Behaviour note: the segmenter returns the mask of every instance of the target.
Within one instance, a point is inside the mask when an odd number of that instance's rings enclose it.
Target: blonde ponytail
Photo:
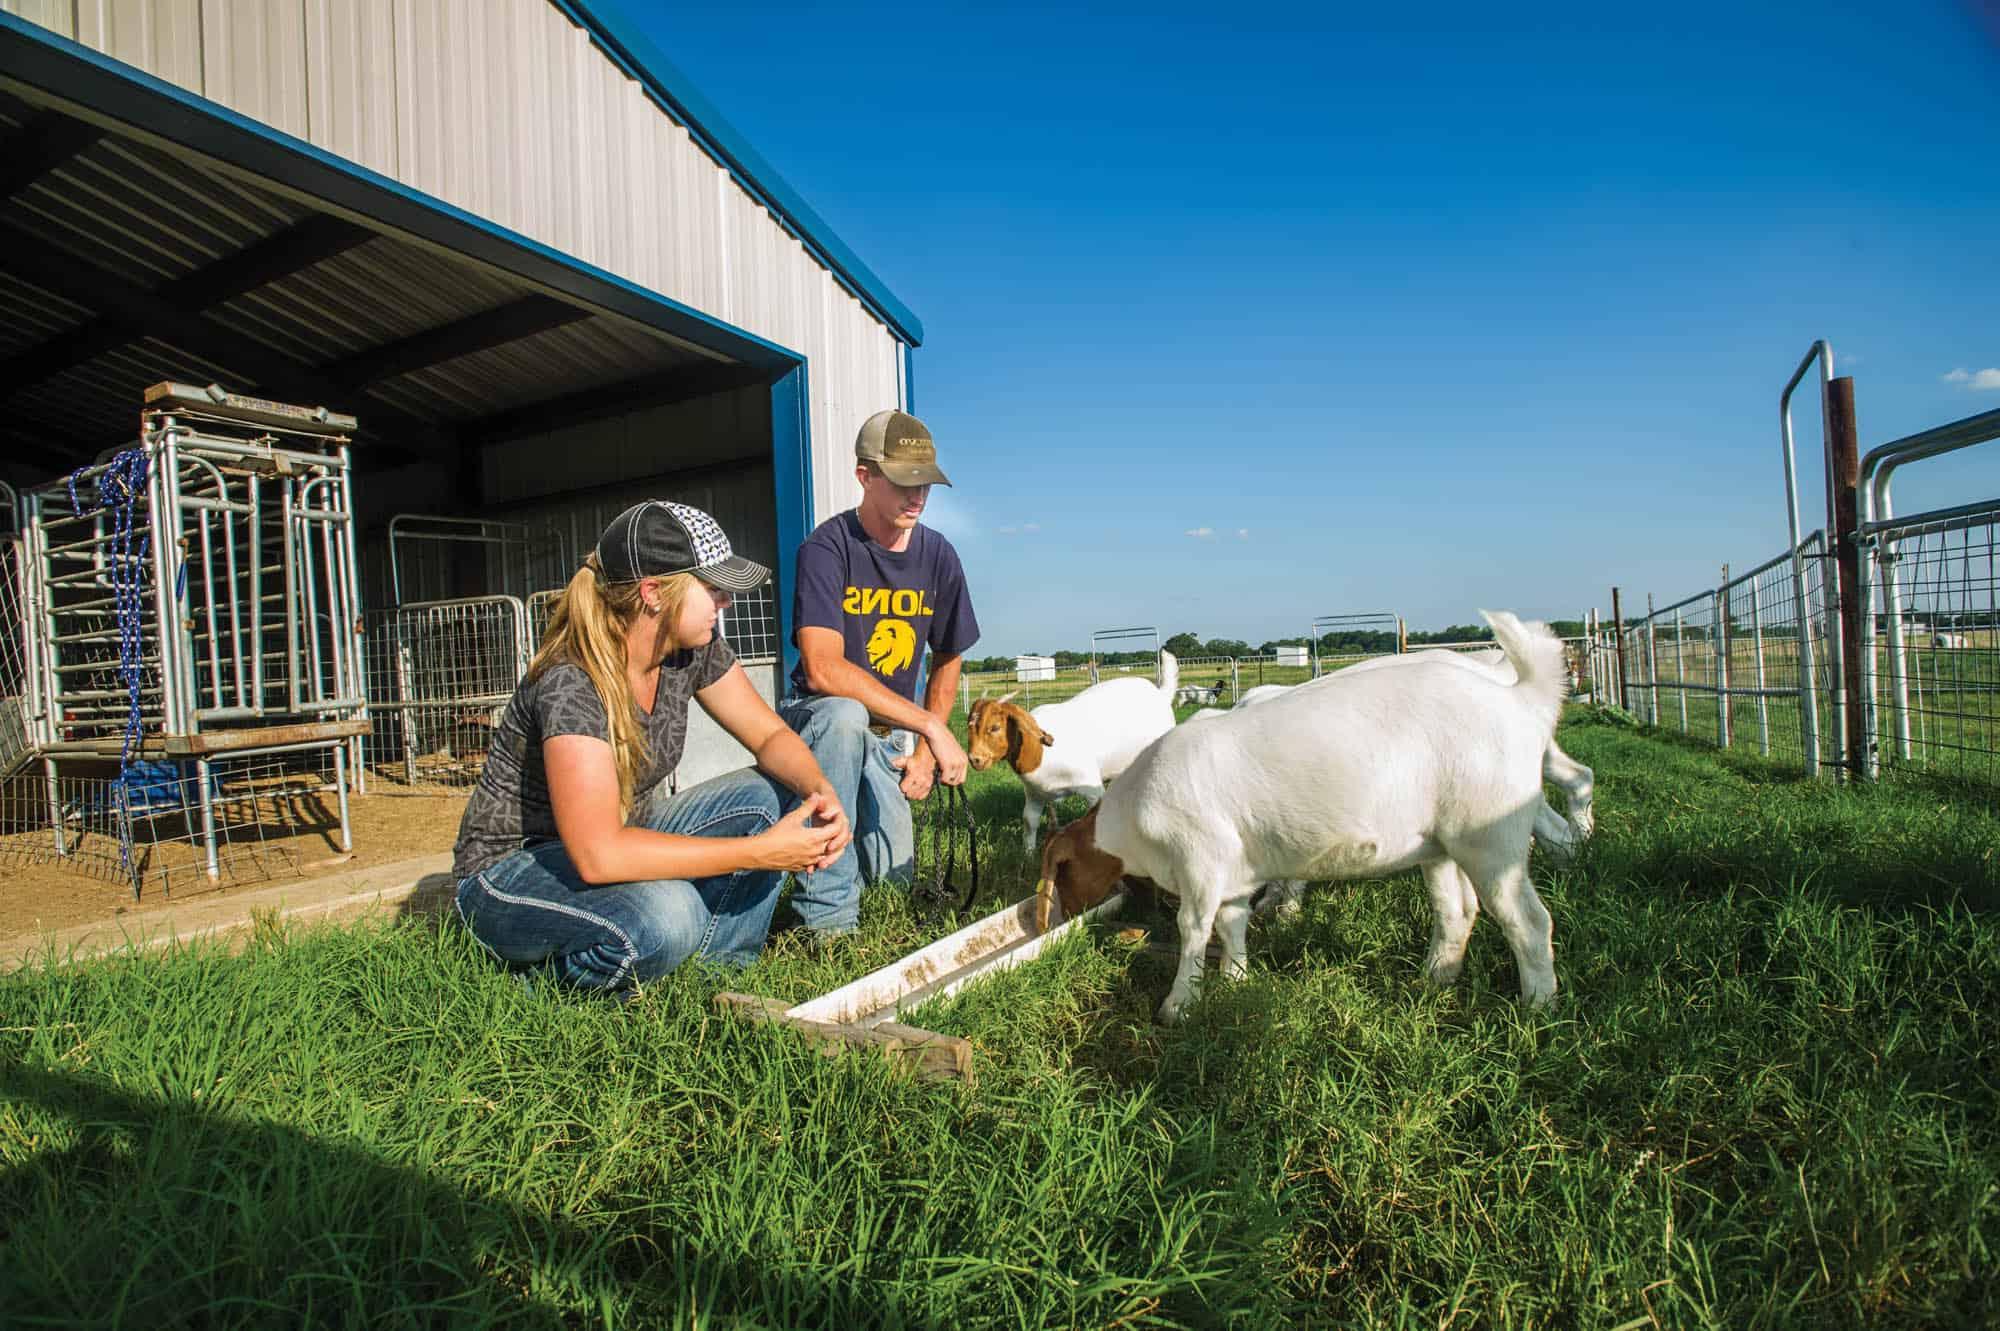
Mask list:
[[[639,582],[608,583],[594,551],[554,601],[543,640],[525,675],[530,682],[558,664],[574,664],[585,672],[605,709],[619,785],[621,819],[630,813],[636,781],[647,760],[646,726],[633,698],[627,674],[626,633],[643,608]],[[695,580],[691,574],[675,574],[659,578],[663,614],[654,652],[664,656],[668,627],[674,623]]]

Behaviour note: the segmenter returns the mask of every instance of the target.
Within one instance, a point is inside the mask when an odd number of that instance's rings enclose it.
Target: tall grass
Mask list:
[[[889,889],[870,892],[856,943],[815,951],[782,936],[746,974],[678,974],[626,1007],[514,983],[456,933],[409,925],[265,934],[240,957],[198,947],[0,977],[0,1319],[9,1325],[1056,1326],[1932,1327],[2000,1322],[1990,1248],[2000,1227],[2000,1074],[1989,1022],[2000,1006],[1994,819],[1916,788],[1842,791],[1610,725],[1572,725],[1562,739],[1599,773],[1599,835],[1577,866],[1536,870],[1556,922],[1561,1001],[1545,1014],[1519,1008],[1510,956],[1490,925],[1476,931],[1464,982],[1440,993],[1417,980],[1428,920],[1415,877],[1322,889],[1298,920],[1253,932],[1251,977],[1209,989],[1179,1029],[1151,1025],[1172,960],[1103,932],[917,1014],[918,1023],[970,1036],[980,1052],[976,1087],[917,1085],[861,1054],[828,1058],[782,1031],[742,1027],[711,1011],[718,985],[804,998],[948,928]],[[988,828],[984,909],[1028,890],[1012,778],[987,773],[973,791]]]

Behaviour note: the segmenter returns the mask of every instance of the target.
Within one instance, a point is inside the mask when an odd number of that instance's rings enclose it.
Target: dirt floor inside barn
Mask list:
[[[135,901],[129,878],[119,878],[116,848],[91,847],[83,869],[30,856],[22,845],[0,838],[0,938],[13,939],[175,905],[209,902],[287,882],[449,852],[466,802],[464,796],[369,794],[350,799],[353,852],[339,850],[336,820],[329,815],[305,820],[303,827],[273,818],[261,819],[258,834],[225,848],[220,879],[209,881],[191,844],[174,842],[141,848],[142,890]]]

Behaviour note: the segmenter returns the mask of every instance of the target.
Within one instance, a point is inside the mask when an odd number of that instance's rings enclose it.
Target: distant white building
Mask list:
[[[1277,665],[1304,667],[1310,665],[1310,648],[1306,646],[1280,646],[1275,649]]]
[[[1030,655],[1024,655],[1016,657],[1016,681],[1023,683],[1051,681],[1055,678],[1056,663],[1053,657]]]

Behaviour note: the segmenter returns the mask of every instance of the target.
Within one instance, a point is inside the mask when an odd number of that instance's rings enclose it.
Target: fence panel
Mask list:
[[[366,631],[370,717],[373,724],[368,756],[375,793],[461,793],[476,780],[507,702],[524,673],[529,655],[527,610],[520,600],[510,596],[488,596],[417,604],[368,613]]]
[[[1877,753],[1883,770],[2000,786],[2000,756],[1996,756],[1996,732],[2000,732],[2000,568],[1996,568],[1996,527],[2000,527],[2000,503],[1984,510],[1946,520],[1889,526],[1877,548],[1878,622],[1882,625],[1867,663],[1875,704]]]

